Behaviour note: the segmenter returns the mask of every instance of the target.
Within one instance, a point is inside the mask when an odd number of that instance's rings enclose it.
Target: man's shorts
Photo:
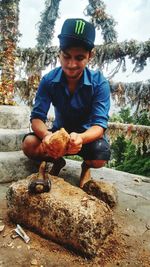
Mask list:
[[[104,160],[108,161],[110,158],[110,147],[108,142],[103,138],[100,139],[95,141],[94,141],[90,143],[84,144],[78,154],[80,156],[85,160]]]
[[[110,158],[111,153],[110,150],[110,146],[108,142],[105,138],[101,138],[101,139],[91,142],[92,143],[83,144],[82,148],[78,153],[77,155],[81,156],[84,160],[104,160],[108,161]],[[37,135],[33,132],[29,132],[31,133],[28,133],[24,136],[23,141],[27,136],[32,135],[36,136]],[[51,129],[48,130],[51,131]]]

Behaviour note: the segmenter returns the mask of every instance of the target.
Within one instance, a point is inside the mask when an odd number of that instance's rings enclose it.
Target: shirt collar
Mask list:
[[[58,68],[58,70],[54,78],[53,77],[53,82],[56,83],[64,82],[64,77],[62,68],[60,68],[62,67]],[[87,68],[85,68],[83,72],[82,80],[82,84],[87,85],[87,86],[91,85],[91,80],[88,74],[89,73]]]
[[[62,77],[63,75],[62,74],[63,72],[61,67],[59,67],[56,73],[54,79],[53,77],[53,82],[56,83],[60,83],[62,81]]]
[[[91,85],[91,80],[90,76],[89,74],[88,76],[89,72],[87,68],[85,68],[83,74],[83,84],[89,86]]]

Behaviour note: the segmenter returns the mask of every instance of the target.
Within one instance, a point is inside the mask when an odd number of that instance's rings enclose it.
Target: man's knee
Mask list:
[[[92,168],[100,168],[104,166],[107,162],[106,160],[87,160],[85,161],[88,166]]]
[[[29,157],[33,155],[34,155],[34,154],[36,150],[37,146],[39,146],[40,142],[41,141],[37,140],[38,139],[34,137],[36,136],[27,136],[24,140],[22,144],[22,149],[26,156],[27,155]]]

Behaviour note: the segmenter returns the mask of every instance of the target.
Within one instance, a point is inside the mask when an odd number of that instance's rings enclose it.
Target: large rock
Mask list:
[[[28,159],[23,153],[22,151],[14,151],[12,152],[0,152],[0,183],[5,183],[19,180],[26,177],[34,172],[37,172],[39,167],[39,163]]]
[[[17,151],[21,150],[22,140],[25,134],[29,132],[29,129],[0,129],[0,151],[2,152],[13,151]]]
[[[14,106],[0,105],[0,128],[7,129],[24,129],[29,127],[30,115],[30,108],[26,106]]]
[[[31,229],[35,230],[46,237],[51,239],[59,243],[66,245],[83,254],[92,257],[96,255],[99,248],[106,238],[113,230],[114,224],[111,210],[108,205],[94,197],[87,194],[81,189],[71,185],[60,178],[47,175],[51,178],[52,185],[50,193],[36,194],[36,195],[28,193],[28,185],[31,180],[36,178],[38,174],[34,174],[25,179],[12,184],[7,193],[8,209],[8,213],[11,219],[16,223],[22,224]]]

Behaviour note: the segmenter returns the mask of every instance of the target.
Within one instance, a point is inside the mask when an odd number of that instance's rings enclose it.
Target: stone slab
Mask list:
[[[22,179],[26,177],[32,173],[37,172],[39,165],[38,163],[28,159],[23,153],[22,151],[16,151],[12,152],[0,152],[0,183],[5,183],[13,181],[18,181],[16,180]]]
[[[47,174],[51,181],[51,189],[49,193],[31,194],[28,190],[29,181],[37,179],[38,174],[33,174],[25,179],[12,184],[7,193],[8,209],[8,213],[13,222],[21,224],[59,243],[72,248],[82,254],[86,256],[94,257],[108,235],[113,232],[114,224],[112,212],[107,204],[93,196],[90,196],[81,189],[71,185],[58,177],[51,176]]]
[[[150,201],[150,176],[149,178],[144,176],[138,175],[133,174],[116,170],[104,167],[97,169],[91,168],[91,175],[94,180],[99,181],[103,181],[107,182],[107,181],[114,185],[118,192],[118,189],[124,193],[126,194],[135,196],[140,197],[149,201]],[[74,184],[78,185],[79,183],[79,178],[81,170],[81,162],[68,159],[65,167],[61,172],[61,177],[72,184]],[[146,185],[148,190],[145,190],[145,185]]]
[[[29,132],[29,129],[0,129],[0,151],[2,152],[13,151],[17,151],[21,150],[22,140],[24,135]]]
[[[0,128],[7,129],[25,129],[29,127],[30,117],[30,108],[26,106],[14,106],[0,105]]]

